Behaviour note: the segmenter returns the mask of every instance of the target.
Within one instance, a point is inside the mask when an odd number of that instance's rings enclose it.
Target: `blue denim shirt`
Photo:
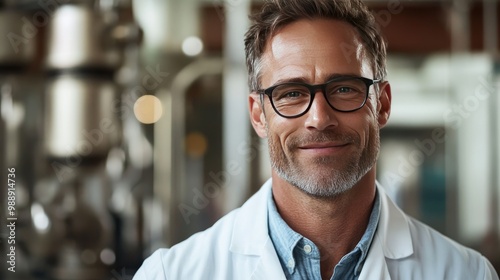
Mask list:
[[[271,191],[268,200],[268,226],[270,236],[275,248],[285,275],[287,279],[313,280],[316,279],[321,280],[320,261],[320,253],[318,247],[310,240],[304,237],[290,228],[278,213]],[[340,279],[358,279],[369,249],[378,224],[380,213],[380,199],[377,191],[373,208],[369,220],[367,228],[359,243],[351,252],[341,258],[340,262],[335,266],[331,280]]]

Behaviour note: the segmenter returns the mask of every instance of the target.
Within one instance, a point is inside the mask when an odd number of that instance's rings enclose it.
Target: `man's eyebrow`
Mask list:
[[[362,77],[361,75],[353,73],[344,73],[342,74],[333,74],[328,76],[323,80],[325,83],[334,79],[343,78],[355,78]]]
[[[274,86],[286,83],[304,83],[308,84],[307,78],[303,77],[292,77],[290,78],[286,78],[277,80],[271,87]],[[325,83],[331,80],[339,78],[354,77],[362,77],[358,74],[350,73],[345,73],[339,74],[341,73],[334,73],[336,74],[331,74],[322,79],[323,83]]]
[[[291,78],[286,78],[277,80],[272,86],[273,86],[286,83],[307,83],[307,79],[303,77],[293,77]]]

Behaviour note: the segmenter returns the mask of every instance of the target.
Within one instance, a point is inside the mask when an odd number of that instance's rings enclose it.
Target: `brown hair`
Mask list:
[[[304,19],[323,18],[341,20],[349,23],[355,27],[358,32],[365,47],[374,62],[375,79],[384,79],[386,75],[386,44],[379,31],[374,17],[368,9],[366,5],[359,0],[268,0],[263,6],[260,12],[250,17],[253,23],[245,35],[245,46],[246,62],[249,76],[248,79],[249,86],[252,91],[259,89],[260,85],[261,58],[267,41],[277,29],[300,19]]]

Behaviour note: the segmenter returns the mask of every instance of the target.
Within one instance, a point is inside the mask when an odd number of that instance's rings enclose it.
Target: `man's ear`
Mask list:
[[[263,105],[260,98],[259,94],[253,92],[249,96],[249,107],[250,119],[253,127],[258,136],[262,138],[266,138],[267,137],[266,126],[266,121],[263,109]]]
[[[378,122],[381,128],[385,126],[388,122],[391,110],[391,104],[392,100],[391,87],[389,83],[387,82],[382,82],[380,86],[379,93],[377,109],[378,115]]]

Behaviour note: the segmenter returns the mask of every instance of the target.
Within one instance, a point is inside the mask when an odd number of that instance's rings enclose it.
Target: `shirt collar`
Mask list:
[[[359,243],[355,246],[361,250],[361,256],[356,265],[355,274],[358,275],[361,271],[363,265],[366,258],[374,236],[377,228],[378,222],[380,217],[381,207],[379,193],[377,188],[376,190],[375,199],[374,203],[367,227],[367,228]]]
[[[301,240],[307,239],[289,227],[279,214],[271,191],[268,196],[267,202],[268,206],[268,222],[269,234],[283,267],[287,267],[290,273],[293,273],[295,266],[290,266],[287,262],[293,258],[293,250]],[[360,250],[361,254],[356,263],[356,266],[354,271],[357,276],[360,273],[375,234],[380,216],[381,205],[378,190],[376,190],[375,199],[366,230],[361,239],[354,249],[353,251]]]
[[[293,260],[293,250],[297,244],[303,237],[303,236],[291,229],[282,218],[278,212],[276,205],[273,198],[272,191],[268,195],[268,224],[270,236],[273,242],[273,244],[276,250],[283,267],[288,267],[290,273],[293,273],[295,265],[290,265],[289,260]]]

